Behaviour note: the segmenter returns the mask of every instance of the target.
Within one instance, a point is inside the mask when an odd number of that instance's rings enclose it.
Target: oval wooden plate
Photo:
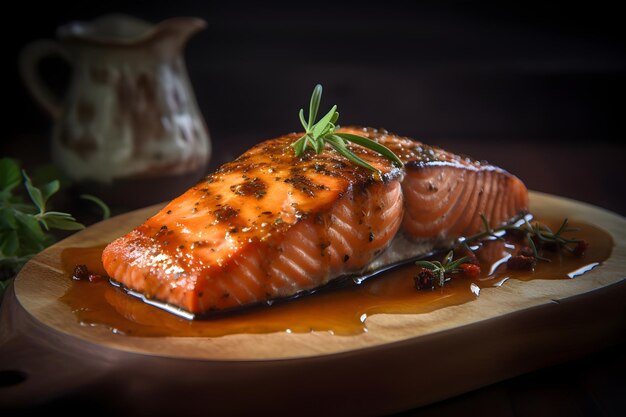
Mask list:
[[[63,248],[104,244],[129,231],[157,211],[160,205],[122,215],[94,225],[45,250],[26,265],[15,280],[14,291],[4,302],[5,341],[8,328],[20,334],[20,327],[29,328],[29,343],[36,341],[58,351],[61,345],[70,358],[83,355],[83,365],[104,373],[103,381],[126,374],[129,358],[152,367],[168,365],[168,370],[155,371],[154,382],[167,375],[185,372],[183,379],[197,382],[207,396],[210,388],[223,393],[213,399],[213,409],[224,412],[252,410],[237,398],[247,397],[257,405],[272,407],[271,392],[281,392],[281,405],[273,404],[276,410],[315,399],[304,414],[334,410],[331,414],[393,412],[420,405],[579,355],[614,342],[624,333],[626,316],[624,306],[626,259],[626,221],[623,217],[594,206],[558,197],[531,192],[531,211],[540,216],[566,217],[592,223],[609,231],[616,243],[612,254],[605,263],[578,279],[522,282],[510,280],[500,288],[483,289],[475,301],[418,315],[376,315],[368,317],[368,332],[353,336],[335,336],[327,332],[254,334],[241,334],[212,338],[173,337],[145,338],[114,334],[105,328],[83,326],[59,299],[71,284],[61,265],[60,255]],[[113,363],[93,365],[95,358],[107,358]],[[135,369],[136,376],[147,370]],[[420,381],[430,381],[425,387]]]

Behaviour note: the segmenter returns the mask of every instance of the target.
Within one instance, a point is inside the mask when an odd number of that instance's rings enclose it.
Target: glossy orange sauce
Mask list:
[[[113,332],[135,336],[219,336],[243,333],[297,332],[326,331],[339,335],[351,335],[367,331],[367,317],[376,314],[418,314],[471,301],[478,298],[481,288],[505,285],[508,279],[527,281],[537,279],[570,279],[579,277],[608,258],[613,248],[612,238],[606,231],[585,223],[570,222],[571,226],[581,229],[569,235],[589,242],[589,247],[584,257],[577,258],[568,254],[544,253],[552,262],[539,262],[534,271],[509,271],[504,260],[513,246],[497,240],[485,242],[476,253],[481,263],[481,275],[474,279],[455,275],[444,287],[429,291],[415,289],[413,278],[418,268],[411,264],[383,273],[360,284],[318,293],[282,303],[250,309],[216,318],[201,320],[188,320],[148,304],[103,280],[97,283],[73,280],[70,288],[60,300],[70,307],[80,323],[86,326],[105,326]],[[93,272],[105,275],[100,258],[103,247],[88,248],[67,248],[61,255],[69,281],[75,265],[84,264]],[[560,222],[544,219],[541,221],[555,230]]]

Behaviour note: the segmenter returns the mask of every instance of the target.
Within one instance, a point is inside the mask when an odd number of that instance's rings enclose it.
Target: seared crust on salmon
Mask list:
[[[498,168],[405,138],[372,129],[342,128],[343,132],[360,134],[387,146],[406,163],[404,168],[397,168],[380,155],[357,145],[350,145],[352,152],[381,171],[380,175],[353,164],[329,148],[320,154],[309,151],[297,158],[291,144],[301,136],[294,133],[264,142],[254,147],[232,162],[226,164],[171,202],[157,214],[128,234],[111,243],[103,252],[103,264],[111,278],[147,297],[162,301],[196,314],[237,307],[289,296],[318,287],[339,276],[363,270],[395,241],[427,243],[427,247],[444,246],[457,237],[475,233],[481,229],[480,212],[494,225],[511,221],[528,208],[527,189],[519,179]]]

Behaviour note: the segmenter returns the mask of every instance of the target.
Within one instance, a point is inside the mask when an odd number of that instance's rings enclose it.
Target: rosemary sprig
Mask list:
[[[547,225],[536,222],[532,225],[526,218],[524,225],[514,229],[525,233],[530,247],[536,259],[550,262],[550,260],[539,255],[535,241],[536,240],[544,246],[553,246],[556,251],[565,250],[574,254],[575,248],[569,245],[577,245],[582,241],[578,239],[570,239],[563,236],[563,233],[580,230],[576,228],[568,227],[568,220],[566,217],[555,234]]]
[[[445,284],[445,281],[450,278],[446,278],[446,274],[452,274],[462,271],[459,268],[460,265],[469,261],[469,257],[465,256],[455,260],[453,259],[454,255],[452,250],[447,253],[442,262],[436,261],[416,261],[416,265],[422,268],[432,271],[438,281],[438,285],[442,288]]]
[[[305,134],[291,145],[294,149],[296,156],[301,156],[307,148],[311,148],[318,154],[324,150],[326,142],[336,150],[336,151],[354,163],[375,172],[379,173],[379,170],[356,155],[347,146],[348,142],[352,142],[379,153],[388,159],[395,165],[399,167],[403,166],[402,161],[389,149],[383,145],[362,136],[346,133],[336,132],[339,113],[335,104],[326,115],[316,122],[320,102],[322,93],[322,85],[316,85],[312,94],[310,102],[308,120],[305,119],[304,110],[300,108],[299,115],[300,120],[305,130]]]
[[[531,223],[532,215],[526,215],[513,224],[500,226],[495,228],[491,227],[486,217],[481,213],[480,215],[484,230],[474,235],[464,238],[459,238],[454,246],[463,245],[469,250],[468,242],[477,241],[482,240],[489,237],[497,239],[502,239],[502,235],[509,232],[520,233],[524,235],[535,258],[542,261],[551,262],[550,259],[540,256],[536,243],[539,242],[544,246],[552,246],[558,251],[565,250],[571,253],[575,253],[575,247],[570,246],[579,244],[582,240],[563,237],[564,233],[580,230],[568,226],[568,220],[566,217],[556,232],[554,232],[546,225],[537,222]]]
[[[454,246],[464,245],[470,252],[471,250],[469,247],[468,242],[479,241],[488,238],[498,239],[501,240],[503,235],[505,234],[508,229],[514,228],[517,223],[521,224],[520,220],[513,225],[507,225],[495,228],[491,227],[485,215],[481,212],[480,216],[483,227],[482,231],[474,235],[467,237],[463,237],[459,238]],[[527,215],[522,218],[526,221],[533,217]]]
[[[551,260],[540,255],[535,242],[539,242],[540,248],[549,248],[556,251],[566,250],[576,256],[582,256],[587,246],[586,242],[576,239],[564,237],[565,233],[579,230],[568,226],[568,221],[566,217],[555,233],[546,225],[537,222],[531,223],[532,216],[527,214],[513,224],[496,227],[492,227],[485,216],[481,214],[481,221],[483,225],[483,231],[467,237],[458,239],[444,258],[443,262],[419,260],[415,264],[423,269],[415,278],[416,289],[433,289],[436,283],[440,288],[450,279],[450,275],[461,272],[468,273],[465,263],[472,264],[474,260],[467,256],[454,260],[454,250],[462,245],[470,255],[474,253],[469,244],[489,238],[502,240],[505,233],[514,233],[523,235],[532,251],[533,257],[521,256],[512,258],[519,258],[515,269],[524,268],[533,268],[537,259],[551,263]],[[474,266],[479,271],[480,266]]]

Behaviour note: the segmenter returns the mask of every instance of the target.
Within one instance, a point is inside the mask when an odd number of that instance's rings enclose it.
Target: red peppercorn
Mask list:
[[[533,270],[536,264],[536,258],[531,256],[517,255],[518,256],[513,256],[507,260],[507,268],[513,270]]]
[[[83,264],[81,264],[75,266],[72,276],[72,279],[77,280],[81,280],[88,279],[89,275],[89,272],[87,266]]]
[[[430,270],[425,268],[421,268],[416,276],[414,276],[415,288],[419,290],[434,290],[434,273]]]
[[[464,275],[469,278],[474,278],[478,277],[481,271],[480,265],[479,265],[472,263],[464,263],[459,266],[459,267]]]

